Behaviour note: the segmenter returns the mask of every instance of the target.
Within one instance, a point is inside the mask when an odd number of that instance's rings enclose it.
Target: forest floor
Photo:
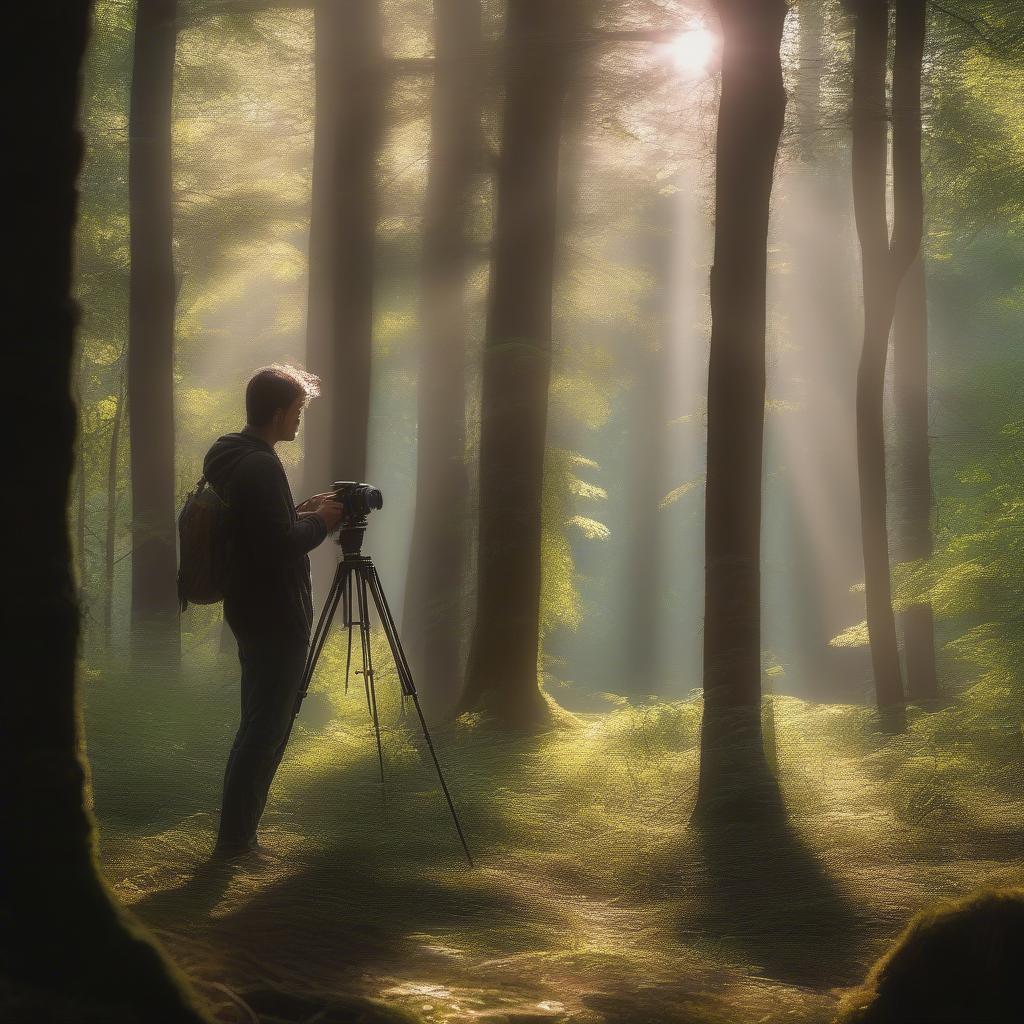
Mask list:
[[[273,853],[254,864],[209,865],[222,773],[237,715],[237,673],[231,665],[137,685],[117,672],[87,671],[83,689],[102,871],[119,897],[159,937],[222,1024],[318,1024],[379,1020],[690,1024],[830,1021],[844,987],[855,985],[916,910],[988,885],[1024,885],[1024,812],[1020,732],[993,737],[994,759],[954,742],[956,709],[915,717],[908,734],[891,738],[878,730],[868,709],[774,698],[767,725],[789,819],[771,827],[740,822],[701,834],[688,826],[697,771],[699,701],[611,705],[608,713],[570,716],[556,729],[532,739],[499,739],[469,721],[433,732],[478,865],[466,865],[413,716],[400,718],[397,699],[383,705],[385,784],[381,788],[363,692],[337,687],[311,695],[274,786],[260,837]],[[321,679],[341,678],[329,653]],[[393,680],[378,671],[380,693],[394,692]],[[379,1011],[353,997],[380,1000]]]

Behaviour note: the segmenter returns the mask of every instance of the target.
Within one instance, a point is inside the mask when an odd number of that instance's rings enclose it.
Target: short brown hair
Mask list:
[[[256,427],[267,426],[279,409],[287,409],[298,397],[312,398],[320,395],[320,379],[314,375],[294,366],[274,364],[258,370],[248,382],[245,398],[247,421],[249,425]]]

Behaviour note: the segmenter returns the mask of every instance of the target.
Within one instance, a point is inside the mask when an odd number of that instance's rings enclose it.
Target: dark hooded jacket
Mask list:
[[[284,468],[272,447],[253,433],[246,430],[219,437],[205,457],[203,471],[207,480],[228,507],[230,542],[223,614],[236,635],[308,640],[312,622],[312,602],[309,551],[319,545],[327,535],[326,526],[318,516],[298,518]]]

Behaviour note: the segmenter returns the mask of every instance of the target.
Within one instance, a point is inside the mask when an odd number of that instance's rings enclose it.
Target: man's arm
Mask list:
[[[295,506],[296,513],[300,516],[316,512],[323,502],[334,497],[334,492],[330,491],[314,495]]]
[[[238,469],[232,482],[232,505],[240,505],[238,519],[251,549],[263,552],[272,561],[285,561],[301,556],[319,545],[327,537],[327,526],[317,515],[304,515],[293,524],[288,492],[275,456],[268,452],[258,452],[247,456]]]

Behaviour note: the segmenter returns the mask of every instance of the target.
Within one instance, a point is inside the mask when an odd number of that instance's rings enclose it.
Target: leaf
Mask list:
[[[866,620],[848,628],[830,640],[829,645],[836,648],[852,648],[866,646],[870,643]]]
[[[583,533],[586,538],[591,540],[598,539],[602,540],[606,539],[610,536],[610,532],[607,526],[595,520],[581,516],[575,515],[567,520],[567,525],[575,526]]]
[[[702,475],[681,485],[662,498],[658,506],[659,510],[663,510],[677,501],[686,494],[704,484],[706,476]]]

